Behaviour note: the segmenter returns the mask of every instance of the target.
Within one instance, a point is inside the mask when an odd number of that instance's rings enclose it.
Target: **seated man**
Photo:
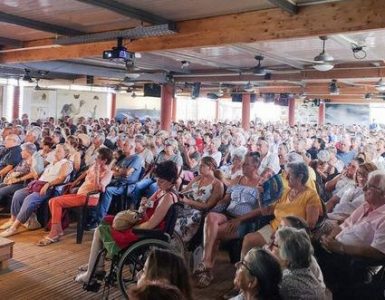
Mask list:
[[[367,268],[363,267],[357,269],[351,264],[354,257],[367,258],[377,260],[385,260],[385,172],[377,170],[370,173],[368,181],[364,188],[365,196],[365,202],[352,213],[341,225],[337,227],[327,236],[321,238],[321,246],[316,248],[316,255],[324,275],[326,284],[337,298],[343,287],[348,289],[354,284],[367,280]]]
[[[0,177],[3,177],[22,161],[21,151],[20,144],[20,140],[18,136],[14,134],[11,134],[6,137],[4,141],[4,145],[6,149],[3,155],[0,159]]]
[[[106,215],[109,209],[113,196],[118,195],[123,195],[127,189],[127,185],[131,185],[135,184],[138,180],[141,172],[142,164],[142,160],[139,155],[135,154],[135,140],[127,140],[124,144],[122,149],[125,155],[125,158],[116,164],[113,170],[113,178],[110,185],[106,188],[104,193],[101,196],[97,211],[97,218],[96,222],[99,223]],[[93,225],[97,224],[90,224]]]

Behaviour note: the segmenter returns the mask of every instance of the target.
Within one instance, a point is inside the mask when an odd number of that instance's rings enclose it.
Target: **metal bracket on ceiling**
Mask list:
[[[130,29],[118,31],[113,31],[100,33],[81,35],[72,37],[68,37],[58,38],[56,41],[57,44],[62,45],[76,44],[97,42],[117,39],[118,38],[123,38],[132,40],[141,38],[157,36],[170,35],[176,33],[176,28],[175,23],[168,23],[166,24],[157,25],[142,27],[138,27]]]

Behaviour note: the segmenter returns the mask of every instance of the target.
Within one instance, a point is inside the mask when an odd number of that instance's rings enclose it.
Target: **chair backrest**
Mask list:
[[[170,207],[165,217],[165,224],[164,233],[166,233],[171,236],[172,236],[174,232],[174,228],[178,217],[179,217],[180,213],[183,208],[183,204],[179,202],[174,202]]]

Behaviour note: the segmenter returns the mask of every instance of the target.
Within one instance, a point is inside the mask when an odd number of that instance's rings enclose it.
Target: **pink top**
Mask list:
[[[336,237],[336,239],[346,245],[365,246],[370,246],[385,254],[385,204],[374,210],[370,211],[370,206],[366,201],[352,213],[340,226],[342,230]]]
[[[99,190],[98,183],[97,184],[98,177],[100,184],[104,187],[105,187],[111,182],[112,174],[113,174],[110,168],[107,166],[102,170],[98,172],[96,165],[95,163],[87,172],[84,183],[81,185],[77,193],[77,194],[84,195],[92,191]]]

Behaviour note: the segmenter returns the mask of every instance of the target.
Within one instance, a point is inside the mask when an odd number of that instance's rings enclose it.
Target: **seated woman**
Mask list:
[[[148,200],[142,201],[141,206],[145,209],[144,216],[141,222],[136,228],[145,229],[163,229],[165,225],[164,219],[171,205],[177,201],[174,188],[178,175],[177,167],[175,163],[171,161],[166,161],[159,164],[155,171],[155,175],[157,178],[157,183],[160,189]],[[88,265],[85,272],[79,274],[75,279],[76,282],[83,283],[88,283],[90,279],[92,269],[96,262],[99,251],[106,246],[109,256],[117,254],[121,250],[138,240],[138,236],[130,229],[123,231],[118,231],[112,228],[113,216],[107,216],[104,220],[104,224],[100,225],[95,231],[91,247]],[[104,260],[101,258],[95,270],[100,270],[104,268]]]
[[[39,154],[43,157],[45,165],[47,165],[51,163],[55,160],[55,151],[53,150],[54,146],[54,142],[52,137],[51,136],[47,136],[42,139],[40,147],[41,147],[41,150],[39,150]]]
[[[112,176],[112,172],[109,166],[112,159],[112,150],[105,148],[100,148],[97,150],[98,154],[95,164],[90,167],[87,172],[84,183],[81,185],[76,194],[68,194],[52,198],[49,202],[49,206],[51,214],[52,222],[50,233],[44,238],[38,242],[37,246],[46,246],[50,244],[58,242],[61,235],[63,235],[63,230],[61,226],[62,210],[65,208],[74,207],[84,205],[87,197],[87,193],[94,191],[104,192],[106,187],[110,183]],[[96,206],[98,198],[91,197],[89,205]]]
[[[0,203],[2,204],[5,199],[12,196],[16,191],[24,187],[26,184],[25,182],[31,179],[37,179],[44,169],[44,163],[42,157],[37,153],[36,146],[32,143],[28,142],[21,145],[22,150],[21,155],[23,160],[10,172],[5,177],[2,184],[0,184]],[[3,226],[0,226],[0,229],[8,229]]]
[[[139,288],[154,281],[161,283],[173,285],[179,289],[187,300],[193,300],[192,291],[188,269],[182,257],[169,251],[155,248],[150,253],[146,260],[143,270],[138,275],[138,280],[137,287]],[[154,294],[152,300],[157,298]]]
[[[242,236],[249,231],[248,224],[243,224],[241,227],[239,222],[230,232],[225,230],[231,222],[233,220],[244,214],[246,214],[258,207],[259,193],[257,186],[260,178],[257,174],[260,162],[259,157],[256,153],[249,153],[245,158],[243,165],[243,172],[244,176],[241,176],[232,181],[231,185],[227,190],[226,195],[213,210],[220,210],[222,213],[210,212],[205,219],[204,232],[204,248],[202,261],[195,271],[198,286],[203,288],[208,286],[213,279],[212,268],[214,264],[215,254],[219,245],[220,240],[225,240],[244,237]]]
[[[81,165],[81,153],[79,150],[79,140],[76,136],[70,135],[69,135],[66,140],[66,144],[69,149],[69,156],[68,158],[73,164],[74,171],[77,173],[80,169]]]
[[[237,152],[234,152],[232,157],[231,160],[231,165],[225,165],[220,168],[224,175],[224,181],[226,185],[230,185],[230,182],[238,177],[243,175],[242,167],[243,159],[244,161],[244,156],[243,152],[239,151],[235,151]]]
[[[185,204],[184,208],[176,222],[175,230],[180,236],[184,242],[188,242],[196,233],[199,227],[203,212],[207,211],[216,205],[219,200],[223,197],[224,187],[221,181],[221,173],[217,169],[216,161],[211,157],[207,156],[202,158],[199,169],[200,171],[200,176],[195,177],[181,193],[185,195],[180,201]]]
[[[236,264],[237,269],[234,280],[235,287],[240,290],[240,294],[237,296],[230,299],[232,300],[257,299],[280,300],[279,291],[279,286],[282,277],[282,273],[280,265],[278,261],[268,250],[253,248],[245,255],[244,259]]]
[[[17,230],[20,225],[25,223],[31,216],[40,204],[47,200],[51,195],[49,190],[51,186],[63,183],[68,177],[72,171],[72,164],[69,160],[65,158],[68,154],[68,149],[62,145],[58,144],[55,151],[55,160],[49,165],[45,169],[38,181],[34,182],[32,186],[20,189],[21,190],[16,191],[13,197],[11,207],[11,219],[6,224],[6,230],[0,234],[3,237],[8,237],[17,233]]]
[[[298,162],[296,163],[289,163],[286,168],[287,172],[288,189],[284,191],[280,199],[274,204],[265,208],[259,208],[232,221],[237,224],[244,221],[257,216],[274,214],[274,218],[270,224],[266,225],[257,231],[246,235],[243,241],[242,250],[241,254],[244,255],[253,247],[261,247],[270,242],[272,236],[278,228],[279,224],[284,216],[292,215],[304,218],[307,222],[310,229],[314,228],[319,218],[322,214],[322,207],[320,199],[315,191],[305,185],[308,180],[308,166],[302,162]]]
[[[288,227],[277,230],[277,244],[279,249],[278,254],[284,268],[282,280],[280,287],[280,292],[282,299],[300,299],[325,300],[325,289],[320,282],[315,276],[311,269],[311,265],[313,258],[313,248],[309,237],[305,230],[300,230]]]
[[[328,218],[337,222],[342,223],[345,219],[351,215],[354,210],[364,203],[364,193],[363,188],[367,182],[369,173],[373,171],[377,170],[377,168],[374,164],[370,163],[364,163],[359,166],[355,176],[356,185],[351,187],[344,192],[341,196],[341,198],[337,197],[334,197],[326,204],[328,212]]]

